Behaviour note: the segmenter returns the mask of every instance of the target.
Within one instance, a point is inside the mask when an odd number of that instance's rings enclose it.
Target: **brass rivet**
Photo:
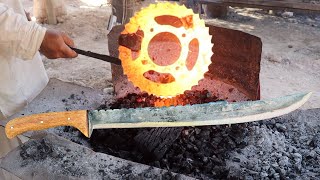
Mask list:
[[[15,127],[11,126],[10,128],[13,129]]]
[[[68,118],[68,120],[71,120],[71,118]]]
[[[42,124],[45,122],[41,121],[39,122]]]

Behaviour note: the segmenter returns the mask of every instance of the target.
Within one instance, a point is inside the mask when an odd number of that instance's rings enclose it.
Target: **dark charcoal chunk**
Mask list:
[[[310,146],[317,148],[317,147],[320,148],[320,133],[317,134],[313,137],[311,143],[310,141]]]

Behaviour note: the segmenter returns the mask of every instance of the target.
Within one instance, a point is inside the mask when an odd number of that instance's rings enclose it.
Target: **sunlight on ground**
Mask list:
[[[233,23],[222,20],[216,19],[205,19],[206,24],[210,24],[213,25],[227,28],[234,29],[246,32],[250,32],[254,30],[255,28],[254,26],[250,25],[243,24],[237,23]]]
[[[260,13],[254,13],[257,11],[261,11],[261,9],[253,8],[233,8],[235,12],[239,15],[245,16],[248,17],[255,19],[257,19],[261,20],[265,18],[265,15]]]
[[[88,5],[89,6],[99,6],[103,5],[108,4],[108,0],[82,0],[80,1]]]

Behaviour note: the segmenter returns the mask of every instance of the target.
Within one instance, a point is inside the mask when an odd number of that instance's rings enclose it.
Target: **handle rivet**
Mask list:
[[[68,120],[71,120],[71,118],[68,118]]]
[[[11,126],[10,128],[13,129],[15,127]]]
[[[43,121],[40,121],[41,124],[43,124]]]

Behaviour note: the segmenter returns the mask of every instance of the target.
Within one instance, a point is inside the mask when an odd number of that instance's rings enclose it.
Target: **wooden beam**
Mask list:
[[[300,2],[296,0],[287,0],[279,1],[275,0],[271,1],[261,0],[199,0],[200,5],[201,4],[210,4],[212,3],[230,5],[228,6],[245,7],[253,7],[265,9],[267,8],[272,9],[287,9],[298,10],[311,11],[320,12],[320,5],[308,3],[304,3],[300,1]]]

